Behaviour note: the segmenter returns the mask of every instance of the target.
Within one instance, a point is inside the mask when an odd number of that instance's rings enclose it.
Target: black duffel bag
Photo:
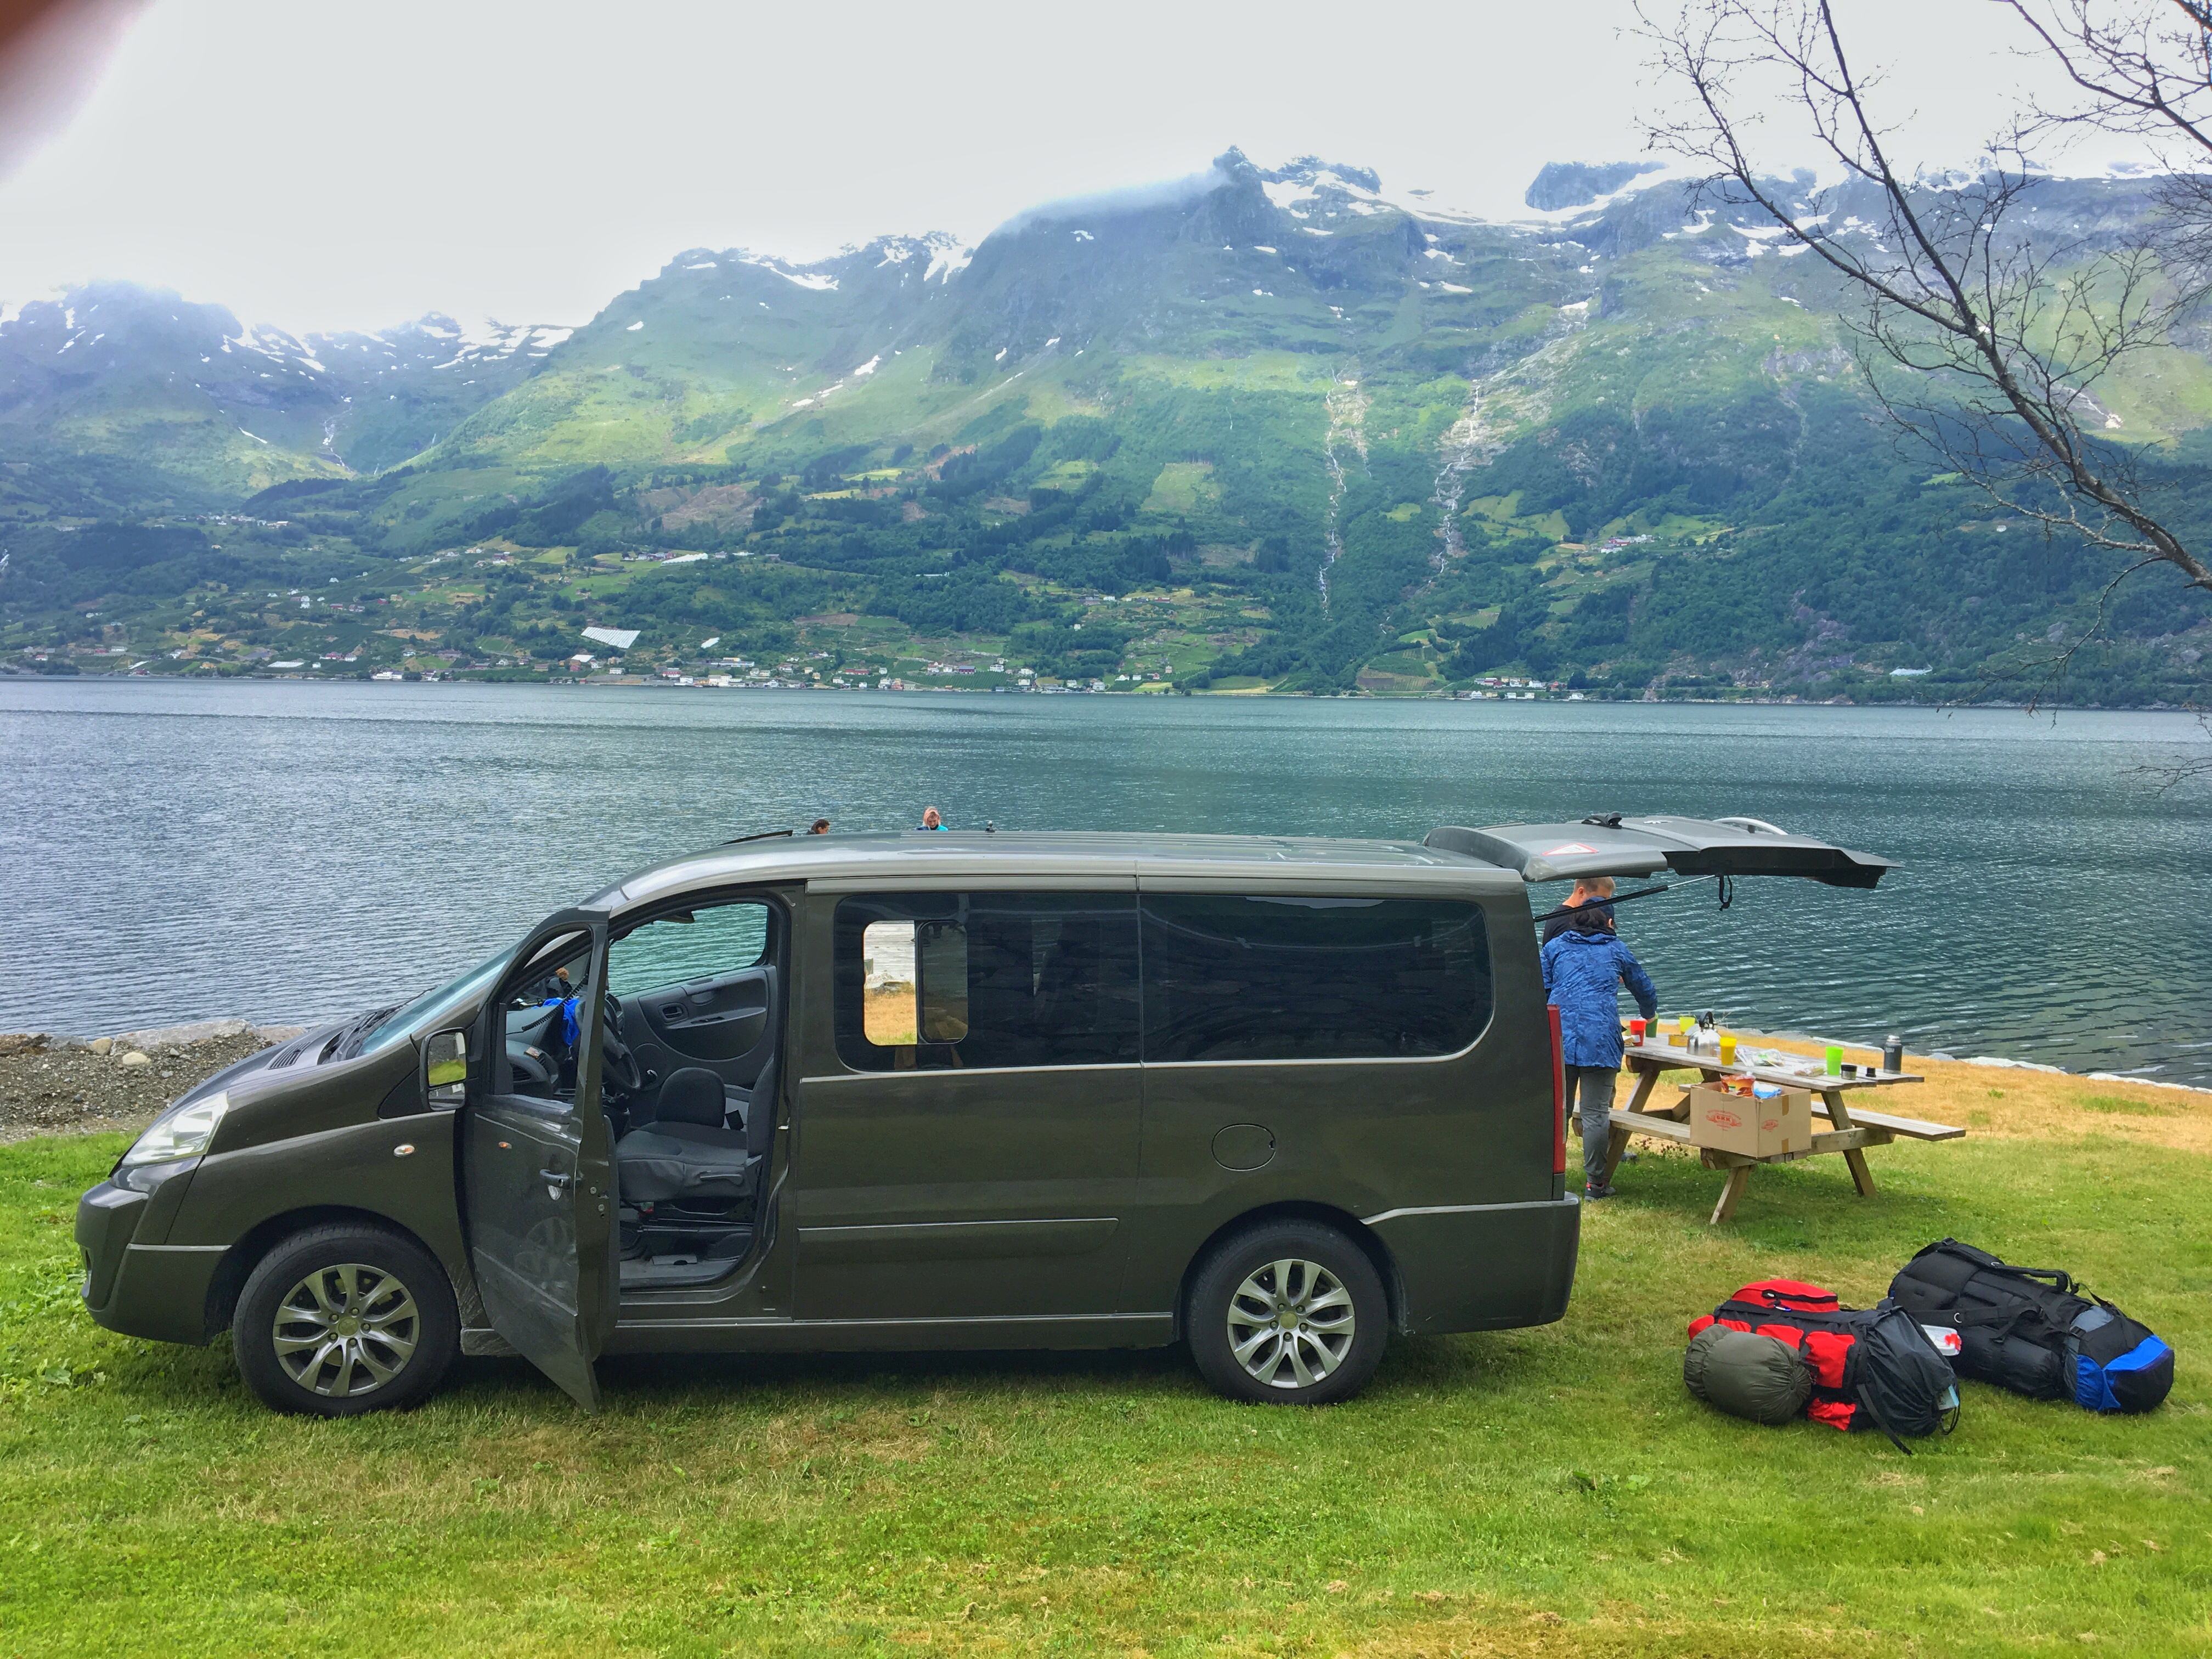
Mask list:
[[[2172,1388],[2174,1355],[2165,1342],[2109,1303],[2081,1293],[2077,1283],[2063,1270],[2021,1268],[1970,1245],[1948,1238],[1923,1248],[1893,1279],[1889,1295],[1923,1324],[1956,1328],[1963,1347],[1954,1365],[1959,1373],[2036,1398],[2071,1398],[2086,1408],[2106,1412],[2144,1412],[2161,1403]]]

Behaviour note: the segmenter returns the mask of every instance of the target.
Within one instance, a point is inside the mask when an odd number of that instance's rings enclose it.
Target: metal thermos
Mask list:
[[[1893,1073],[1902,1073],[1904,1061],[1904,1048],[1901,1036],[1892,1034],[1885,1038],[1882,1054],[1882,1070]]]

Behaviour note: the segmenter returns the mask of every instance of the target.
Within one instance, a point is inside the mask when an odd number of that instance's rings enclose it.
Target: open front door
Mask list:
[[[613,1173],[608,1130],[600,1103],[602,1014],[609,944],[606,916],[595,912],[571,911],[548,919],[521,948],[479,1025],[481,1057],[465,1124],[464,1197],[471,1261],[485,1310],[495,1329],[589,1411],[599,1405],[592,1363],[612,1328],[618,1287]],[[519,1093],[506,1049],[505,1026],[509,1007],[520,999],[535,1007],[544,983],[557,967],[565,967],[578,993],[550,1024],[561,1036],[560,1070],[546,1093]]]

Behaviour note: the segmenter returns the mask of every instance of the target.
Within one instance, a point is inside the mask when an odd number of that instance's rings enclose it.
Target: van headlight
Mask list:
[[[120,1160],[122,1168],[170,1162],[204,1154],[228,1108],[227,1092],[219,1091],[167,1109],[139,1138]]]

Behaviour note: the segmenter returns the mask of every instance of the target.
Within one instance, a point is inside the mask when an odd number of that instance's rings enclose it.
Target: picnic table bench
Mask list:
[[[1742,1061],[1723,1064],[1716,1052],[1649,1042],[1628,1046],[1624,1058],[1638,1080],[1627,1106],[1613,1110],[1604,1178],[1608,1185],[1633,1133],[1693,1146],[1688,1123],[1687,1084],[1680,1101],[1655,1108],[1650,1102],[1663,1072],[1697,1069],[1705,1081],[1738,1076],[1778,1086],[1810,1090],[1814,1097],[1812,1111],[1832,1124],[1830,1132],[1815,1134],[1806,1150],[1760,1157],[1700,1146],[1704,1167],[1725,1170],[1728,1176],[1708,1224],[1718,1225],[1729,1219],[1754,1167],[1840,1152],[1861,1196],[1872,1196],[1875,1187],[1863,1150],[1901,1138],[1934,1141],[1963,1138],[1965,1128],[1850,1107],[1843,1097],[1849,1091],[1923,1082],[1923,1077],[1907,1073],[1864,1072],[1854,1077],[1813,1073]]]

